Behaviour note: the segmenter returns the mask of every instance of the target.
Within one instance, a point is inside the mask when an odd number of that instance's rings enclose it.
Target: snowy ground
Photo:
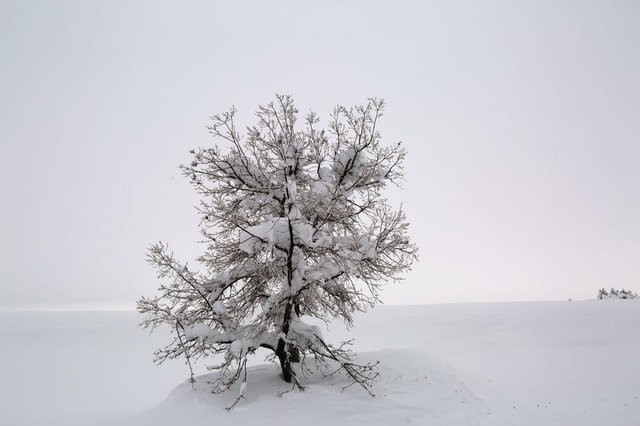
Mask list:
[[[247,399],[229,413],[223,409],[236,395],[214,396],[207,391],[205,377],[198,381],[195,392],[184,381],[187,372],[180,361],[157,367],[150,362],[152,349],[163,342],[163,338],[135,328],[140,316],[130,312],[38,313],[0,313],[0,408],[0,425],[194,425],[295,424],[316,425],[333,424],[525,425],[637,425],[640,418],[640,302],[623,300],[600,301],[480,304],[381,307],[359,317],[350,335],[358,339],[357,346],[363,360],[380,359],[382,375],[373,398],[354,386],[342,392],[342,378],[307,377],[307,391],[276,395],[289,389],[279,379],[276,365],[255,365],[250,371]],[[348,335],[342,327],[333,327],[328,334],[337,340]]]

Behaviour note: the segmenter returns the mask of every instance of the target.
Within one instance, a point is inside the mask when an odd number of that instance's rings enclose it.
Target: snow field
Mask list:
[[[303,377],[306,391],[288,391],[291,387],[279,379],[279,366],[261,363],[260,353],[250,368],[245,398],[230,413],[225,410],[238,397],[239,385],[223,396],[210,394],[206,376],[198,378],[194,391],[186,379],[189,371],[179,360],[156,368],[151,362],[152,350],[167,340],[162,334],[149,336],[135,326],[140,316],[132,312],[38,313],[0,313],[0,375],[2,379],[0,425],[195,425],[286,424],[325,424],[538,425],[637,425],[640,418],[640,303],[632,300],[604,300],[600,301],[438,305],[420,306],[383,306],[356,318],[356,327],[349,332],[336,324],[323,332],[330,342],[354,336],[360,361],[379,360],[381,375],[375,387],[375,399],[354,385],[344,390],[345,378],[340,376],[324,377],[317,373]],[[199,364],[198,374],[206,373],[203,362]]]

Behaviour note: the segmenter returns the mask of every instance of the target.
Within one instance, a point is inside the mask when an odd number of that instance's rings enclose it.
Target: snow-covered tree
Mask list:
[[[173,341],[156,352],[156,362],[184,356],[190,368],[193,360],[205,356],[219,355],[220,379],[213,390],[219,393],[241,378],[241,393],[245,390],[247,357],[260,347],[272,350],[281,367],[283,379],[302,388],[296,363],[306,356],[313,357],[316,362],[333,364],[371,393],[371,383],[377,374],[373,364],[356,364],[345,345],[334,346],[325,341],[319,328],[305,322],[304,317],[314,317],[326,321],[338,318],[351,326],[354,313],[371,307],[377,302],[380,286],[400,279],[416,258],[417,249],[408,236],[408,224],[403,212],[390,207],[381,192],[388,184],[398,184],[403,176],[402,164],[407,151],[398,143],[388,146],[382,144],[377,125],[383,111],[383,101],[371,98],[366,105],[349,108],[336,106],[325,130],[319,129],[319,121],[315,113],[309,113],[303,125],[297,126],[298,113],[290,96],[277,96],[273,103],[258,107],[256,124],[247,128],[244,136],[236,129],[235,109],[213,117],[209,130],[219,144],[194,151],[192,163],[180,167],[200,195],[201,230],[206,248],[199,258],[197,270],[176,260],[165,244],[159,243],[151,247],[147,258],[157,269],[162,282],[157,296],[138,300],[138,310],[146,315],[143,325],[152,328],[167,323],[173,331]]]
[[[598,291],[598,299],[637,299],[639,298],[638,294],[631,291],[628,291],[624,289],[618,290],[613,288],[608,292],[603,288]]]

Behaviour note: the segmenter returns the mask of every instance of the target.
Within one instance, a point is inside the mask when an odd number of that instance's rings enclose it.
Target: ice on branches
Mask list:
[[[236,127],[234,109],[213,117],[209,130],[216,141],[214,146],[192,151],[193,160],[181,169],[201,197],[198,210],[205,247],[194,268],[175,259],[166,244],[158,243],[149,249],[148,260],[156,269],[161,282],[157,296],[138,300],[138,310],[145,315],[144,325],[152,328],[163,324],[172,327],[174,339],[155,353],[157,362],[184,356],[190,368],[193,359],[215,356],[221,373],[213,391],[222,392],[241,377],[243,393],[246,386],[246,359],[260,347],[271,349],[281,367],[284,380],[302,388],[295,365],[306,355],[335,364],[353,381],[370,392],[376,373],[373,364],[359,365],[353,363],[346,345],[335,347],[324,340],[319,328],[305,322],[304,317],[315,317],[325,321],[338,318],[351,325],[353,314],[373,306],[378,300],[378,292],[383,285],[400,280],[416,258],[416,248],[408,237],[408,223],[403,212],[390,207],[380,192],[390,184],[399,184],[403,178],[402,163],[407,153],[400,143],[383,145],[377,126],[384,108],[383,100],[371,99],[364,105],[351,108],[336,106],[325,129],[320,129],[318,116],[310,112],[302,123],[298,123],[299,114],[291,97],[277,95],[274,102],[257,108],[255,124],[242,133]]]

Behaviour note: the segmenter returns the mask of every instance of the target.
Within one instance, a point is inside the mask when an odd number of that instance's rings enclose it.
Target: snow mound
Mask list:
[[[254,423],[258,415],[262,425],[301,424],[352,424],[379,425],[402,424],[457,425],[473,424],[490,412],[486,403],[473,394],[452,368],[416,349],[401,350],[383,350],[359,355],[355,361],[362,363],[379,360],[381,374],[374,389],[376,394],[373,398],[356,385],[347,387],[350,383],[344,375],[327,376],[317,372],[308,372],[302,379],[305,391],[294,390],[279,378],[280,370],[276,365],[262,365],[250,367],[248,374],[249,380],[244,399],[229,412],[225,408],[233,404],[240,391],[239,384],[234,385],[231,391],[223,394],[212,394],[208,383],[216,379],[218,374],[198,376],[194,385],[187,381],[175,388],[164,402],[136,420],[134,424],[164,425],[187,424],[191,426],[208,425],[215,419],[227,425],[244,425]],[[308,370],[316,371],[313,361],[306,359]]]

